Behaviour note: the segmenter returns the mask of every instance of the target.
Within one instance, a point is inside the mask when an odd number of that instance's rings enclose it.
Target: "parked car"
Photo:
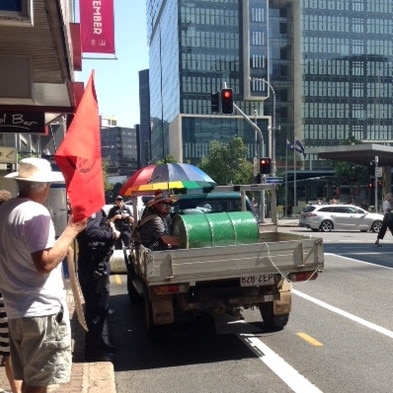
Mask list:
[[[334,230],[359,230],[364,232],[369,231],[374,232],[378,232],[382,224],[383,214],[371,213],[355,205],[339,204],[332,204],[330,205],[309,205],[304,208],[299,219],[299,226],[308,228],[314,231],[328,232]]]

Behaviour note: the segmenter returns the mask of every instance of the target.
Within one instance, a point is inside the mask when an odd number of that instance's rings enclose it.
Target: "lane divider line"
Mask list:
[[[350,313],[315,298],[299,291],[293,288],[292,293],[319,306],[344,317],[355,322],[368,328],[384,335],[390,338],[393,338],[393,331],[389,330]]]
[[[282,358],[272,350],[258,338],[252,335],[242,334],[237,335],[243,343],[244,342],[258,357],[268,368],[272,371],[289,387],[296,393],[324,393],[302,375]]]
[[[322,347],[323,345],[321,342],[315,339],[306,333],[302,332],[299,332],[295,334],[299,335],[298,336],[308,343],[316,347]]]
[[[117,274],[115,275],[114,276],[114,280],[117,285],[121,285],[122,283],[121,276]]]

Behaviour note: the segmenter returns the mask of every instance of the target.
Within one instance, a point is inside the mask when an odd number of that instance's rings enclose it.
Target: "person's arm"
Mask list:
[[[87,224],[87,220],[85,219],[74,223],[71,216],[67,226],[63,232],[60,236],[55,242],[52,248],[36,251],[31,254],[34,264],[38,272],[45,274],[49,273],[51,271],[63,260],[67,253],[69,246],[71,245],[78,233],[85,229]]]

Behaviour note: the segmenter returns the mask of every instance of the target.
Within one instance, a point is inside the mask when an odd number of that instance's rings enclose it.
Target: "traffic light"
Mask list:
[[[211,94],[211,112],[215,112],[219,113],[220,111],[220,93],[218,92]]]
[[[232,89],[228,88],[225,88],[221,90],[221,112],[224,114],[232,114],[234,109],[234,104],[233,93]]]
[[[271,170],[271,158],[267,157],[263,157],[265,158],[260,158],[260,174],[270,174]]]
[[[371,176],[375,176],[375,160],[371,160],[373,161],[370,161],[369,166],[369,175]]]

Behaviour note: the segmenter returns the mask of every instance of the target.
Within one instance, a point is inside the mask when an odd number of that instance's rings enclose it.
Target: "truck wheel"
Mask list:
[[[147,332],[148,337],[153,341],[162,341],[166,338],[168,330],[168,325],[155,325],[153,319],[152,304],[148,296],[148,292],[146,288],[144,297],[145,313],[145,320]]]
[[[289,319],[289,314],[275,316],[273,313],[273,303],[265,303],[259,306],[259,307],[262,318],[265,325],[270,329],[280,329],[284,328],[287,324]]]
[[[131,302],[135,304],[139,304],[142,302],[143,298],[139,293],[135,287],[133,283],[133,281],[131,276],[128,272],[127,277],[127,288],[128,296]]]
[[[127,266],[127,290],[129,298],[131,302],[137,304],[142,302],[143,298],[140,294],[135,287],[135,286],[132,281],[137,279],[137,276],[134,270],[132,263],[129,263],[125,266]]]

